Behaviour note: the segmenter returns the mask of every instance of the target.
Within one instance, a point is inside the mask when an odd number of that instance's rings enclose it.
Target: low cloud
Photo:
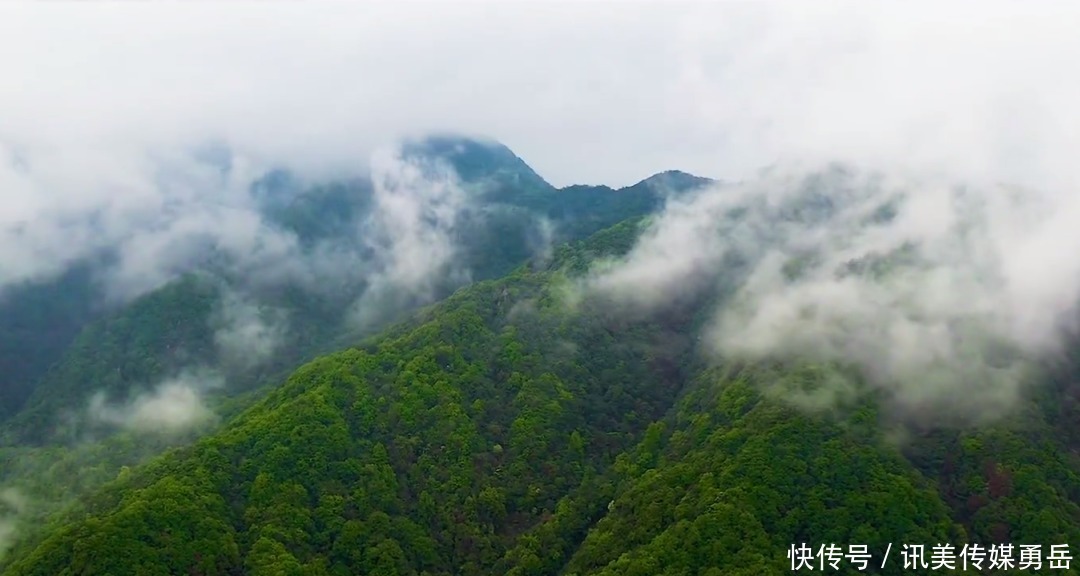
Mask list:
[[[370,283],[353,316],[369,324],[394,304],[430,295],[437,270],[452,272],[453,244],[443,243],[459,195],[440,178],[410,176],[398,160],[379,159],[378,223],[361,251],[333,242],[302,250],[293,235],[264,221],[246,186],[270,167],[288,166],[312,181],[366,174],[365,160],[377,144],[432,131],[484,132],[508,143],[552,182],[632,183],[643,174],[676,168],[737,181],[780,159],[853,162],[895,175],[896,166],[916,167],[927,181],[913,185],[904,212],[921,214],[923,227],[960,214],[949,194],[916,191],[942,187],[929,174],[961,175],[992,215],[968,237],[959,223],[935,241],[911,224],[838,233],[799,224],[773,231],[773,222],[727,218],[722,193],[671,206],[629,259],[596,278],[595,287],[641,307],[721,283],[735,291],[741,316],[718,323],[748,322],[748,339],[783,313],[778,294],[807,306],[831,299],[850,299],[853,311],[815,312],[806,331],[884,309],[915,317],[915,329],[887,319],[887,341],[949,339],[918,317],[955,317],[1024,351],[1054,348],[1057,320],[1072,312],[1069,253],[1071,208],[1065,197],[1077,191],[1080,78],[1073,73],[1080,9],[1065,2],[1034,11],[1008,1],[936,7],[932,15],[900,4],[840,3],[697,4],[641,3],[630,8],[525,2],[495,14],[481,6],[431,6],[432,18],[416,19],[414,8],[387,3],[313,8],[285,3],[266,7],[257,27],[245,8],[134,3],[117,10],[21,4],[3,7],[0,61],[20,88],[0,92],[0,189],[0,287],[56,274],[77,260],[108,252],[116,263],[104,280],[117,300],[144,292],[212,256],[233,264],[236,276],[319,289],[353,281]],[[842,236],[895,248],[889,229],[920,241],[922,266],[875,286],[858,279],[830,280],[828,266],[860,250],[843,248]],[[778,284],[775,268],[803,244],[824,249],[799,282]],[[808,345],[760,337],[738,345],[717,336],[717,348],[731,354]],[[994,189],[999,180],[1035,187],[1015,212]],[[896,365],[927,364],[918,345],[910,361],[894,362],[892,352],[860,352],[890,375]],[[216,140],[228,144],[227,162],[190,152]],[[745,188],[785,189],[774,177]],[[755,252],[761,238],[781,256]],[[727,229],[740,250],[715,236]],[[845,349],[828,336],[830,350]]]
[[[20,517],[26,513],[29,504],[21,492],[13,488],[0,489],[0,559],[1,561],[16,541]]]
[[[138,392],[125,402],[109,402],[101,392],[92,397],[88,410],[89,419],[94,422],[112,425],[140,432],[163,434],[177,434],[210,423],[215,417],[212,411],[206,406],[204,398],[207,392],[222,387],[223,381],[214,373],[188,372],[164,381],[149,390]]]
[[[360,326],[368,326],[386,319],[387,314],[412,301],[432,299],[441,282],[465,281],[469,272],[452,267],[459,248],[453,242],[453,231],[468,199],[455,172],[443,163],[403,159],[397,150],[382,149],[372,156],[371,175],[374,186],[374,208],[363,228],[363,242],[375,255],[370,264],[367,289],[354,306],[354,319]]]
[[[6,248],[0,252],[0,285],[46,278],[79,260],[111,251],[114,264],[104,279],[111,295],[123,300],[159,286],[180,271],[199,263],[213,250],[247,258],[288,252],[290,240],[266,227],[255,210],[247,188],[253,178],[263,170],[247,164],[242,157],[233,157],[227,170],[189,154],[166,154],[148,150],[74,150],[30,149],[19,153],[7,148],[7,162],[0,162],[0,177],[12,200],[0,214],[0,235]]]
[[[216,316],[210,321],[217,327],[214,333],[214,340],[219,352],[220,363],[225,367],[246,370],[253,368],[269,360],[285,341],[288,323],[285,313],[281,310],[261,306],[233,291],[226,291],[223,295]]]
[[[534,258],[545,263],[551,258],[556,239],[556,227],[548,217],[535,217],[535,225],[530,227],[526,232],[526,240]]]
[[[30,5],[6,6],[0,60],[21,88],[0,93],[0,183],[6,198],[0,214],[0,285],[53,275],[81,257],[114,250],[119,261],[109,283],[117,299],[146,291],[213,253],[246,265],[245,272],[320,284],[327,274],[367,269],[369,262],[337,246],[322,245],[301,257],[295,238],[260,219],[246,190],[250,180],[272,167],[287,166],[313,181],[365,173],[364,162],[378,144],[433,131],[485,133],[507,142],[552,182],[630,184],[643,174],[676,168],[736,180],[780,158],[808,158],[955,170],[1041,186],[1074,185],[1079,117],[1075,112],[1080,83],[1069,73],[1080,10],[1064,3],[1035,12],[1004,1],[938,8],[932,17],[906,7],[841,1],[827,8],[785,2],[763,5],[646,3],[615,11],[609,7],[525,2],[494,14],[480,6],[431,6],[435,17],[417,20],[412,8],[386,4],[326,7],[268,6],[258,27],[243,7],[199,7],[141,3],[110,11]],[[408,264],[382,270],[388,278],[410,275]],[[226,154],[202,152],[208,142],[224,143]],[[376,301],[395,291],[378,287]],[[136,20],[142,33],[126,34]]]
[[[100,158],[89,152],[50,155],[38,150],[27,156],[34,161],[0,163],[0,178],[13,186],[13,204],[0,211],[0,239],[6,248],[0,251],[0,289],[25,281],[46,280],[78,261],[97,257],[108,263],[97,272],[111,302],[124,302],[162,286],[183,273],[197,269],[210,270],[252,295],[249,302],[226,301],[217,342],[225,354],[236,360],[244,337],[254,337],[252,361],[266,356],[280,337],[283,319],[265,310],[254,318],[257,295],[289,284],[329,298],[356,297],[354,315],[363,322],[376,322],[403,305],[433,297],[440,283],[468,280],[468,271],[452,267],[457,252],[451,233],[468,199],[452,167],[402,158],[397,147],[382,147],[367,155],[350,171],[321,176],[351,183],[349,200],[363,206],[368,177],[373,188],[371,211],[345,227],[308,245],[266,211],[252,185],[271,168],[226,148],[211,156],[195,148],[181,155],[142,150]],[[320,179],[298,174],[296,187],[284,192],[283,209]],[[315,217],[335,217],[339,215],[317,213]]]
[[[625,258],[599,267],[585,284],[589,292],[603,294],[634,309],[655,309],[685,294],[711,290],[721,301],[705,339],[710,351],[724,358],[805,360],[858,366],[875,389],[885,392],[900,410],[938,419],[976,420],[998,416],[1013,406],[1032,374],[1033,362],[1059,352],[1064,336],[1075,330],[1080,283],[1080,229],[1070,224],[1080,219],[1080,202],[1069,195],[981,184],[967,185],[925,177],[898,177],[834,167],[813,172],[772,170],[749,183],[714,188],[669,205]],[[839,395],[854,391],[838,381],[829,386]]]

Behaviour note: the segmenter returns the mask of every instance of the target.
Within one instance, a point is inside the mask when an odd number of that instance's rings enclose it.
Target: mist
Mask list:
[[[718,355],[754,357],[803,355],[824,360],[849,359],[861,365],[876,385],[910,408],[974,403],[968,413],[1009,407],[1026,381],[1030,360],[1056,351],[1075,311],[1078,175],[1073,168],[1080,146],[1080,76],[1071,73],[1079,49],[1080,7],[1062,2],[1032,10],[1013,2],[955,3],[926,8],[849,2],[741,4],[642,3],[628,6],[517,1],[495,12],[482,5],[424,5],[422,18],[411,5],[194,5],[135,3],[104,10],[96,6],[14,5],[0,7],[0,63],[13,79],[0,93],[0,287],[53,276],[74,262],[105,252],[114,264],[103,276],[112,298],[123,302],[209,260],[228,263],[233,275],[271,284],[297,281],[314,290],[351,281],[366,284],[349,317],[361,325],[375,324],[386,308],[431,297],[440,278],[467,279],[449,235],[466,200],[451,175],[406,165],[382,148],[407,136],[439,131],[487,134],[505,143],[552,183],[632,184],[645,174],[677,169],[739,183],[670,204],[628,258],[597,271],[589,286],[641,309],[717,287],[728,296],[707,340]],[[265,218],[249,186],[273,168],[288,168],[309,183],[373,175],[375,218],[355,230],[356,246],[325,242],[310,248]],[[827,224],[780,218],[808,175],[826,173],[835,161],[849,167],[857,182],[842,187]],[[891,253],[902,263],[850,274],[836,269]],[[898,194],[895,217],[867,224],[863,219]],[[211,143],[224,147],[227,163],[200,153]],[[275,333],[249,324],[257,342]]]
[[[21,515],[25,513],[28,505],[24,496],[17,490],[13,488],[2,488],[0,492],[0,559],[3,559],[10,548],[15,542],[17,535],[18,523]]]
[[[1080,215],[1080,198],[1006,186],[976,186],[925,177],[899,177],[835,166],[809,173],[799,168],[769,170],[752,182],[709,189],[690,198],[669,203],[625,258],[599,266],[587,280],[585,288],[637,309],[655,309],[682,296],[712,291],[720,301],[703,340],[707,353],[721,359],[753,360],[780,359],[858,366],[871,385],[906,413],[942,420],[979,421],[1007,414],[1036,375],[1037,362],[1055,357],[1080,318],[1080,231],[1073,224]],[[851,382],[833,381],[838,398],[855,391]]]
[[[287,314],[284,310],[262,306],[234,291],[227,291],[222,295],[221,302],[214,317],[209,321],[217,327],[213,337],[218,350],[219,361],[221,365],[228,369],[243,371],[252,369],[268,361],[277,350],[285,343],[288,326]]]
[[[224,386],[220,375],[206,370],[197,371],[191,370],[160,382],[149,388],[133,393],[130,398],[120,402],[110,401],[101,392],[90,398],[87,415],[91,422],[107,424],[138,432],[167,435],[176,435],[213,422],[215,417],[205,400],[205,395]]]
[[[643,175],[675,168],[732,181],[750,179],[761,166],[793,160],[818,165],[838,160],[888,171],[900,168],[1059,190],[1077,183],[1071,167],[1080,136],[1080,81],[1070,71],[1080,8],[1059,3],[1034,13],[1013,3],[951,4],[928,10],[847,2],[811,6],[799,3],[737,4],[644,3],[615,10],[610,6],[518,1],[495,13],[480,5],[426,5],[421,19],[412,7],[383,4],[303,6],[286,4],[221,6],[137,3],[106,10],[80,5],[5,5],[0,20],[0,62],[19,88],[0,91],[0,181],[6,202],[0,216],[0,285],[50,275],[96,250],[119,247],[122,262],[110,278],[120,299],[152,288],[214,247],[261,270],[263,262],[295,263],[295,241],[258,218],[247,191],[250,180],[272,168],[287,167],[311,182],[367,174],[373,152],[406,136],[437,131],[486,134],[505,142],[555,185],[578,183],[633,184]],[[196,153],[212,144],[228,150],[227,170]],[[356,269],[331,259],[324,269]]]
[[[426,301],[434,298],[439,282],[457,277],[459,282],[467,280],[468,270],[451,268],[458,249],[452,238],[452,231],[467,202],[467,197],[456,174],[451,168],[442,163],[405,161],[397,150],[380,149],[372,157],[372,179],[374,186],[374,209],[366,222],[364,242],[377,256],[373,261],[367,289],[353,306],[352,321],[361,328],[375,325],[415,300]]]

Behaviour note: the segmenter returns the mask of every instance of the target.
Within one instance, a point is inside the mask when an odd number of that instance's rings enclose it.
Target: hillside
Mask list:
[[[312,184],[286,171],[275,171],[253,182],[250,193],[269,224],[295,240],[299,253],[261,268],[227,254],[206,254],[162,285],[125,301],[105,297],[118,252],[77,264],[59,278],[35,280],[0,293],[0,374],[0,489],[19,496],[19,506],[0,505],[0,557],[9,543],[8,526],[30,527],[117,474],[168,448],[182,446],[243,410],[286,378],[298,365],[319,355],[341,349],[470,282],[501,276],[527,261],[542,267],[559,241],[583,237],[626,216],[640,216],[660,206],[661,194],[685,192],[710,181],[701,178],[673,188],[655,191],[595,189],[569,193],[503,182],[504,202],[486,196],[491,181],[506,177],[507,167],[524,170],[524,163],[501,145],[440,137],[431,141],[445,146],[455,142],[471,151],[471,167],[454,158],[430,156],[417,162],[445,162],[469,176],[461,185],[478,196],[461,206],[452,225],[438,238],[455,247],[448,261],[432,266],[430,290],[385,290],[366,300],[376,285],[368,271],[380,264],[366,244],[366,232],[378,233],[376,187],[363,179]],[[591,203],[585,209],[563,214],[558,209],[568,197]],[[216,170],[228,170],[227,152],[219,150],[211,159]],[[648,202],[620,204],[623,197],[653,198]]]
[[[315,359],[212,435],[121,474],[40,537],[24,542],[12,556],[4,574],[577,574],[778,574],[790,571],[787,549],[793,544],[867,544],[876,563],[890,542],[895,549],[882,574],[906,574],[898,557],[899,544],[1034,543],[1048,545],[1080,542],[1080,466],[1074,450],[1076,407],[1059,401],[1071,385],[1067,365],[1042,396],[1030,397],[1012,419],[973,428],[928,428],[899,441],[889,435],[889,414],[873,393],[836,411],[807,412],[785,401],[785,392],[810,391],[840,377],[861,383],[861,375],[842,365],[805,361],[705,362],[696,347],[716,293],[702,292],[644,314],[628,315],[604,297],[586,297],[568,306],[567,291],[598,259],[630,250],[643,227],[633,219],[556,251],[545,266],[522,266],[500,279],[475,283],[357,346]]]
[[[93,284],[89,266],[75,266],[51,282],[38,284],[28,283],[9,290],[0,301],[0,316],[5,320],[0,329],[0,364],[5,370],[0,392],[0,422],[17,411],[32,392],[31,383],[41,376],[64,352],[87,322],[93,318],[99,296]]]
[[[339,348],[341,340],[371,334],[419,306],[441,299],[470,281],[498,278],[529,259],[544,259],[555,244],[582,238],[626,218],[644,215],[659,208],[664,194],[685,192],[709,183],[708,179],[684,179],[662,190],[640,185],[619,191],[601,187],[559,192],[548,185],[504,145],[449,136],[439,136],[405,145],[402,157],[421,166],[444,166],[470,195],[434,222],[426,221],[433,216],[419,211],[406,222],[393,221],[399,216],[380,211],[379,190],[370,178],[311,183],[286,170],[276,170],[252,182],[250,193],[266,224],[296,245],[295,251],[270,262],[246,261],[227,254],[204,253],[160,286],[126,301],[105,300],[103,281],[111,272],[109,257],[78,263],[58,278],[37,281],[0,293],[0,374],[0,436],[8,445],[69,440],[77,435],[67,413],[81,410],[93,393],[103,392],[117,402],[190,368],[220,371],[230,393],[245,392],[285,375],[307,358]],[[393,278],[411,246],[383,245],[398,224],[411,226],[414,243],[443,243],[442,254],[415,265],[421,277]],[[230,351],[216,338],[230,332],[256,342]],[[220,149],[209,161],[217,170],[228,170]],[[397,186],[420,188],[433,184],[416,177]]]
[[[102,8],[7,2],[0,13],[0,58],[8,85],[0,101],[0,576],[718,576],[970,574],[1080,576],[1080,175],[1080,76],[1066,74],[1080,50],[1080,4],[959,3],[920,10],[904,3],[564,2],[443,2],[231,3],[133,2]]]

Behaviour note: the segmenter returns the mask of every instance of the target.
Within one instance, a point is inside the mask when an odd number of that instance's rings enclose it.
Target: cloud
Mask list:
[[[414,299],[426,300],[432,298],[440,282],[468,272],[451,268],[457,249],[451,234],[468,199],[455,173],[443,164],[404,160],[396,150],[382,149],[373,156],[371,173],[374,186],[374,208],[365,224],[363,241],[376,255],[367,278],[368,288],[354,306],[355,320],[363,327],[386,318],[387,314]]]
[[[556,230],[555,226],[549,218],[543,216],[539,216],[534,219],[535,225],[526,230],[526,240],[533,257],[542,262],[547,262],[552,256],[556,235]]]
[[[269,226],[259,214],[247,187],[261,170],[246,165],[242,157],[235,157],[228,172],[185,154],[154,155],[151,150],[126,154],[116,151],[72,150],[58,154],[30,154],[30,164],[18,170],[0,170],[0,179],[8,175],[13,205],[0,210],[0,235],[6,247],[0,251],[0,285],[49,277],[75,261],[112,251],[115,263],[105,279],[112,298],[125,299],[155,288],[182,271],[202,262],[214,252],[255,264],[278,260],[295,254],[295,238]]]
[[[724,137],[723,148],[732,155],[717,165],[727,167],[741,166],[738,177],[748,177],[755,167],[781,160],[842,161],[893,169],[898,165],[1045,187],[1076,184],[1068,169],[1068,159],[1077,146],[1076,130],[1080,117],[1069,103],[1080,91],[1080,81],[1062,74],[1078,42],[1068,32],[1080,19],[1076,6],[1061,6],[1037,15],[1010,3],[990,2],[977,8],[960,3],[944,4],[930,13],[905,6],[835,3],[828,5],[775,5],[731,10],[728,18],[702,19],[680,38],[685,47],[678,89],[690,94],[684,116],[706,124],[694,132],[713,132]],[[714,50],[702,49],[701,43],[716,38]]]
[[[288,284],[336,298],[363,285],[371,292],[360,306],[391,297],[429,297],[438,278],[455,253],[449,232],[467,200],[449,166],[421,167],[398,157],[396,146],[377,148],[358,165],[355,173],[374,179],[374,203],[371,213],[337,233],[305,246],[296,232],[273,220],[251,185],[270,168],[253,164],[240,154],[226,150],[226,168],[188,151],[171,155],[134,154],[128,186],[104,181],[97,190],[94,177],[87,174],[85,195],[76,184],[51,186],[47,177],[38,182],[38,174],[77,178],[61,164],[40,159],[43,165],[22,175],[26,190],[23,214],[8,213],[7,228],[0,220],[0,236],[8,239],[0,253],[0,289],[25,281],[45,280],[79,260],[104,256],[109,265],[98,272],[111,300],[123,302],[150,291],[186,272],[199,268],[212,270],[237,286],[255,292]],[[236,339],[223,333],[223,347]],[[363,183],[348,193],[362,195]]]
[[[19,518],[27,511],[29,504],[23,494],[17,490],[9,487],[0,490],[0,560],[2,560],[16,540],[17,536]]]
[[[169,435],[186,431],[213,421],[215,414],[205,405],[204,397],[206,393],[223,385],[220,377],[212,373],[188,372],[159,383],[150,390],[137,393],[125,402],[109,402],[103,393],[94,394],[87,409],[90,421],[117,426],[134,431]]]
[[[185,6],[143,2],[104,12],[87,7],[5,6],[3,67],[21,86],[0,96],[6,119],[1,140],[29,145],[43,142],[103,150],[183,142],[195,144],[216,136],[260,159],[287,159],[312,169],[351,167],[367,148],[409,132],[440,129],[487,133],[508,143],[555,183],[593,182],[627,186],[647,174],[671,168],[739,178],[785,154],[867,155],[1012,172],[1036,170],[1043,157],[1017,141],[1038,142],[1040,153],[1065,140],[1075,146],[1077,80],[1067,74],[1080,8],[1062,2],[1034,13],[1010,2],[948,3],[932,11],[855,2],[736,4],[641,3],[632,7],[517,1],[494,12],[482,5],[431,4],[420,19],[412,6],[383,4],[261,7],[254,26],[249,6]]]
[[[639,3],[633,6],[515,1],[494,12],[484,5],[432,4],[417,18],[415,6],[387,4],[262,5],[253,25],[251,7],[134,3],[103,11],[93,7],[14,4],[0,6],[0,66],[18,89],[0,91],[0,247],[0,285],[51,274],[80,257],[119,245],[121,262],[112,283],[119,297],[145,290],[214,248],[246,261],[274,263],[267,275],[296,268],[294,239],[267,226],[253,210],[245,188],[251,178],[272,166],[285,165],[312,180],[365,173],[371,152],[400,137],[430,131],[483,132],[505,142],[554,183],[632,184],[646,174],[676,168],[737,181],[778,160],[844,161],[890,169],[897,163],[988,180],[1006,180],[1040,188],[1076,188],[1073,160],[1080,145],[1080,80],[1067,72],[1079,47],[1080,7],[1061,2],[1034,12],[1008,2],[942,4],[933,11],[853,2],[738,4]],[[209,142],[223,143],[232,152],[228,171],[190,153]],[[341,251],[322,246],[320,271],[360,268],[341,264]],[[310,277],[310,267],[289,277]]]
[[[116,248],[116,266],[108,273],[108,284],[115,297],[126,298],[154,289],[182,272],[206,263],[211,258],[223,258],[249,270],[278,270],[289,260],[297,258],[299,251],[295,236],[268,223],[255,204],[248,187],[261,171],[244,165],[244,159],[233,157],[230,169],[224,171],[197,161],[184,158],[172,163],[154,165],[157,178],[147,196],[148,203],[122,205],[110,199],[109,214],[114,220],[101,226],[104,230],[114,232],[103,237],[111,242],[101,248]]]
[[[284,311],[261,306],[232,290],[224,292],[215,317],[210,321],[215,325],[214,340],[219,352],[220,363],[224,366],[244,370],[253,368],[267,361],[285,343],[288,325]]]
[[[1080,215],[1080,198],[1042,191],[998,186],[970,186],[920,175],[904,177],[835,167],[820,171],[773,169],[750,183],[713,188],[669,205],[625,258],[599,267],[587,281],[586,288],[638,309],[654,309],[689,291],[711,289],[721,301],[705,342],[723,358],[807,360],[859,366],[874,387],[885,392],[898,408],[928,417],[959,420],[998,416],[1014,405],[1031,376],[1032,362],[1060,352],[1065,336],[1076,331],[1080,312],[1080,232],[1072,224]]]
[[[1026,351],[1053,347],[1047,322],[1071,311],[1072,200],[1080,186],[1073,164],[1080,148],[1080,77],[1070,73],[1079,46],[1080,6],[1059,2],[1033,11],[1011,2],[947,3],[930,10],[865,2],[637,4],[518,2],[500,6],[432,4],[418,18],[415,6],[391,4],[279,4],[251,7],[134,3],[103,11],[91,6],[10,4],[0,7],[0,65],[17,90],[0,90],[0,285],[54,273],[73,260],[107,249],[119,252],[111,283],[119,297],[144,290],[214,250],[271,278],[305,279],[318,286],[335,273],[374,275],[362,304],[372,311],[401,297],[400,287],[414,280],[423,294],[454,251],[441,241],[457,198],[450,187],[411,176],[391,159],[369,167],[383,172],[377,204],[387,223],[374,226],[367,245],[389,252],[371,259],[336,245],[323,245],[302,257],[295,238],[260,219],[245,188],[253,175],[282,164],[312,180],[368,173],[367,161],[380,144],[429,130],[486,133],[508,144],[553,183],[633,184],[644,175],[675,168],[734,181],[756,182],[759,167],[776,164],[797,177],[837,161],[894,178],[915,178],[904,212],[920,223],[845,232],[850,240],[895,248],[894,236],[920,241],[928,263],[882,289],[856,280],[823,280],[834,257],[854,252],[838,234],[812,227],[774,239],[773,230],[731,226],[744,246],[763,238],[783,252],[806,244],[824,254],[786,301],[812,304],[831,298],[847,298],[855,311],[820,313],[837,321],[877,310],[911,309],[976,319]],[[710,233],[723,196],[702,195],[695,204],[672,205],[630,260],[596,282],[640,287],[625,297],[645,303],[723,281],[709,275],[738,261]],[[950,182],[965,182],[989,220],[972,224],[979,240],[952,230],[968,216],[942,189]],[[730,286],[774,287],[779,259],[751,251],[746,277]],[[739,298],[747,322],[766,322],[770,291]],[[228,171],[190,153],[208,142],[223,142],[232,152]],[[1028,189],[1016,209],[996,189],[1002,181]],[[923,327],[897,339],[948,339]],[[938,300],[913,304],[906,301],[926,292]],[[403,193],[403,182],[414,182],[420,189]],[[975,296],[959,302],[950,289]],[[952,249],[976,259],[967,264]]]

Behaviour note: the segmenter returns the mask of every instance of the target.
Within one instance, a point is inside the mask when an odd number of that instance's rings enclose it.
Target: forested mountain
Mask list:
[[[189,367],[211,367],[225,372],[232,391],[246,391],[272,377],[280,378],[313,353],[339,348],[338,339],[369,333],[417,306],[442,298],[470,280],[499,277],[530,258],[543,259],[555,244],[581,238],[616,222],[656,210],[667,194],[684,192],[709,184],[708,178],[660,176],[621,191],[603,187],[554,189],[502,144],[446,136],[405,143],[401,158],[422,168],[447,168],[442,178],[457,180],[469,196],[454,207],[452,218],[434,225],[439,237],[418,239],[444,242],[450,247],[445,262],[433,262],[429,290],[373,290],[379,259],[373,237],[399,233],[381,226],[375,176],[314,184],[286,170],[276,170],[254,181],[249,192],[268,224],[296,240],[299,253],[279,268],[299,267],[306,276],[265,277],[269,272],[209,251],[178,272],[178,276],[161,287],[120,305],[103,299],[102,276],[108,274],[109,255],[79,263],[55,279],[25,284],[0,294],[0,368],[0,431],[9,443],[41,442],[54,434],[69,437],[75,433],[63,412],[80,409],[93,392],[104,392],[114,401]],[[232,359],[215,338],[230,330],[245,340],[272,340],[273,351],[236,350]],[[203,155],[216,170],[228,171],[227,150]],[[417,207],[417,220],[433,217]],[[356,313],[363,313],[365,322],[355,322]]]
[[[27,384],[38,378],[59,358],[81,329],[93,317],[99,297],[92,280],[90,266],[82,265],[73,267],[61,276],[48,283],[22,285],[8,290],[0,300],[0,316],[5,320],[0,327],[0,364],[4,369],[3,383],[0,387],[0,420],[5,419],[20,408],[33,389]]]
[[[902,544],[933,546],[951,544],[954,556],[967,544],[1040,544],[1045,558],[1053,545],[1080,543],[1080,468],[1076,363],[1067,357],[1039,373],[1043,385],[1019,399],[1008,417],[974,425],[899,427],[888,393],[849,362],[794,356],[745,361],[703,354],[716,307],[739,307],[743,296],[734,289],[754,256],[770,257],[749,232],[782,240],[792,224],[838,224],[844,197],[864,192],[832,172],[802,182],[793,202],[720,207],[732,219],[724,241],[749,249],[719,260],[718,276],[633,314],[612,294],[583,289],[596,270],[647,238],[660,237],[648,208],[583,240],[555,246],[547,259],[522,263],[500,278],[478,281],[376,333],[311,361],[209,435],[121,473],[18,545],[7,561],[5,574],[552,574],[777,574],[791,572],[790,546],[867,545],[871,573],[908,574],[899,555]],[[916,251],[855,262],[832,275],[888,281],[920,254]],[[841,382],[863,392],[824,411],[793,402]],[[810,248],[798,259],[782,263],[789,282],[812,273],[821,256]],[[615,217],[616,202],[582,202],[598,222]],[[644,181],[637,190],[686,179],[677,174]],[[857,215],[886,222],[891,217],[885,208]],[[857,573],[856,564],[842,558],[838,572]],[[629,297],[639,298],[648,287],[639,280]],[[1080,574],[1075,565],[1052,573]],[[1044,573],[1029,566],[1009,573]],[[757,208],[771,225],[759,227]],[[984,558],[976,571],[993,572]]]
[[[465,198],[436,239],[454,247],[446,263],[434,263],[429,291],[385,290],[370,300],[381,247],[368,241],[380,231],[379,194],[385,194],[373,177],[314,183],[286,170],[276,170],[254,181],[249,193],[269,225],[296,240],[298,253],[273,268],[261,268],[212,249],[195,258],[162,285],[126,301],[108,297],[108,279],[120,254],[107,250],[75,265],[59,276],[27,282],[0,292],[0,488],[20,493],[18,506],[0,506],[0,549],[10,542],[5,529],[15,517],[24,528],[84,491],[169,446],[183,445],[215,423],[223,422],[278,383],[306,359],[345,347],[423,304],[440,299],[469,281],[502,276],[528,260],[541,267],[558,243],[585,236],[610,224],[657,209],[667,194],[690,191],[711,181],[688,176],[616,190],[605,187],[559,190],[547,184],[508,149],[497,143],[442,136],[405,145],[402,157],[466,192]],[[227,149],[200,155],[215,171],[231,170]],[[273,277],[275,268],[292,274]]]

